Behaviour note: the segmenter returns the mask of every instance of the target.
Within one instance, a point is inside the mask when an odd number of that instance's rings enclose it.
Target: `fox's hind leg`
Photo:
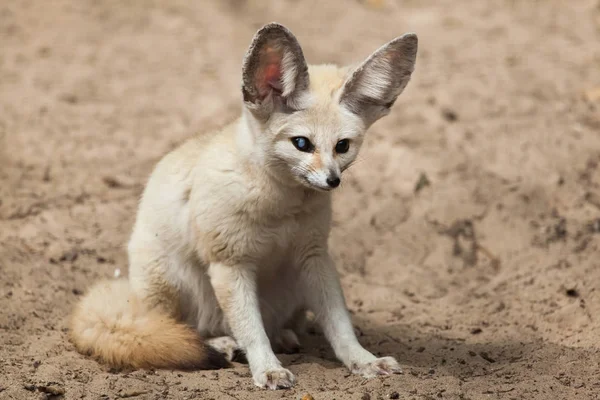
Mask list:
[[[134,246],[130,246],[129,251],[129,258],[130,262],[128,278],[133,291],[143,302],[150,309],[158,309],[177,320],[181,319],[180,294],[176,286],[167,279],[164,272],[165,257],[157,257],[154,252],[145,249],[142,251],[137,250]]]
[[[282,329],[277,335],[273,341],[272,345],[275,352],[277,353],[294,354],[299,352],[301,347],[299,339],[294,330],[290,329]]]
[[[247,362],[243,350],[233,338],[229,336],[223,336],[212,338],[206,340],[206,344],[213,348],[220,353],[224,355],[229,362],[235,361],[245,363]],[[283,329],[272,342],[272,346],[275,353],[295,354],[299,352],[300,348],[299,339],[292,329]]]
[[[217,337],[206,340],[206,344],[218,351],[220,353],[224,354],[226,358],[229,362],[235,361],[244,362],[245,358],[243,355],[243,351],[241,348],[233,338],[229,336],[223,336],[221,337]]]

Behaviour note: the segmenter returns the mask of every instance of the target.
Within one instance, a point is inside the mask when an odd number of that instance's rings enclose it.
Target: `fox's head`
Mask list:
[[[409,81],[414,68],[418,44],[417,35],[406,34],[389,42],[377,50],[356,68],[347,67],[339,68],[333,65],[308,66],[299,43],[293,34],[281,24],[271,23],[260,29],[256,34],[244,59],[242,89],[246,112],[244,113],[256,154],[280,178],[317,190],[328,191],[340,185],[342,172],[350,166],[356,158],[362,144],[366,130],[376,121],[389,113],[390,109]]]

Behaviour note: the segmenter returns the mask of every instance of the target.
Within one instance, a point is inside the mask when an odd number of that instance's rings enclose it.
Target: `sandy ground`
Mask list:
[[[0,10],[0,399],[58,398],[75,399],[298,399],[309,393],[316,399],[599,399],[600,390],[600,3],[593,1],[371,1],[286,1],[230,0],[217,3],[177,1],[46,1],[2,0]],[[374,352],[398,357],[406,374],[368,381],[346,374],[321,336],[308,336],[301,354],[280,357],[300,381],[292,391],[265,392],[253,387],[246,365],[216,372],[138,371],[114,372],[76,353],[67,339],[66,319],[75,302],[93,281],[127,269],[125,249],[141,189],[155,161],[190,134],[220,126],[239,112],[240,62],[257,27],[275,19],[296,32],[310,63],[358,61],[391,38],[410,30],[420,34],[420,51],[415,76],[389,116],[373,127],[359,163],[349,171],[343,188],[336,195],[332,245],[361,341]]]

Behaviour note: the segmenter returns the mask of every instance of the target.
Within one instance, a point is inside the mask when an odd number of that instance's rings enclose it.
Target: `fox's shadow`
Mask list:
[[[365,348],[377,356],[394,356],[406,372],[416,376],[436,374],[437,375],[454,376],[462,379],[466,377],[482,376],[502,370],[509,366],[525,365],[531,370],[531,364],[538,358],[536,354],[543,350],[549,359],[580,359],[588,354],[583,350],[536,340],[525,342],[510,339],[498,341],[491,337],[488,342],[483,335],[477,343],[472,343],[468,340],[453,338],[440,333],[435,334],[419,332],[406,324],[374,325],[354,316],[354,322],[360,333],[358,339]],[[285,366],[292,366],[305,363],[316,363],[327,369],[342,368],[325,337],[321,334],[314,331],[300,337],[302,347],[298,354],[276,354]],[[482,335],[479,331],[471,335]]]

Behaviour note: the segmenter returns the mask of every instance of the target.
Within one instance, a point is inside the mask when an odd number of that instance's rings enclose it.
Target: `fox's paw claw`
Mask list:
[[[254,380],[255,384],[259,387],[273,390],[290,388],[294,385],[295,381],[295,377],[289,370],[282,368],[277,368],[257,373],[254,376]]]
[[[354,374],[360,375],[366,378],[372,378],[377,376],[397,374],[401,374],[402,370],[400,366],[396,360],[392,357],[382,357],[366,363],[356,363],[351,366],[351,372]]]

